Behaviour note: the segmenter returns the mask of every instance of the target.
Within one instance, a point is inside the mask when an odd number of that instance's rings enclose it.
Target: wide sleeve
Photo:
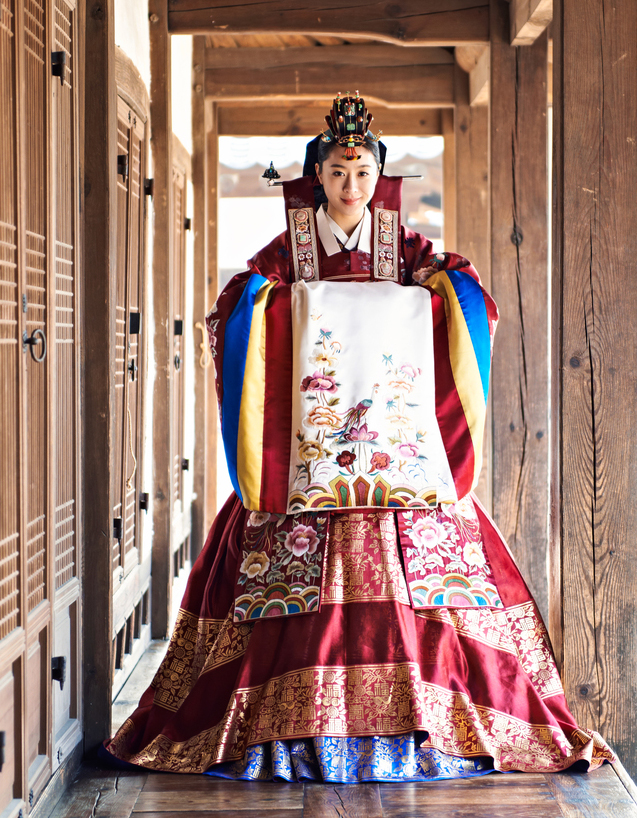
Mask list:
[[[284,422],[291,411],[283,396],[289,396],[291,388],[291,347],[292,343],[287,260],[289,256],[285,236],[280,236],[251,260],[247,271],[234,277],[224,289],[205,319],[215,366],[215,376],[223,442],[230,476],[234,489],[246,507],[257,510],[262,507],[262,476],[264,459],[274,458],[277,449],[281,455],[289,445],[289,423]],[[266,426],[286,430],[284,435],[275,433],[264,434]]]

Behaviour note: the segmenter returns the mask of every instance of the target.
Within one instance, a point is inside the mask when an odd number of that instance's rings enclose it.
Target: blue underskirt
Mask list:
[[[241,761],[217,763],[207,771],[207,775],[236,780],[315,781],[337,783],[431,781],[482,776],[493,772],[493,760],[489,757],[464,758],[452,757],[432,748],[421,748],[418,734],[412,733],[400,736],[350,737],[346,738],[326,737],[275,741],[250,747]]]

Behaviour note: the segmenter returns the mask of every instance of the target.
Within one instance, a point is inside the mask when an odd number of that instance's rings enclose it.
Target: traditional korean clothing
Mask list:
[[[256,255],[222,293],[207,320],[215,363],[224,442],[235,491],[218,515],[191,574],[167,655],[137,709],[106,747],[115,758],[151,769],[187,773],[206,772],[231,778],[344,781],[414,781],[482,775],[493,770],[551,772],[577,765],[590,770],[615,757],[598,734],[579,729],[568,709],[543,622],[501,535],[472,492],[479,473],[492,340],[498,312],[468,260],[451,253],[435,255],[430,241],[400,225],[399,181],[381,177],[367,214],[350,244],[314,206],[309,177],[284,186],[289,229]],[[413,284],[413,272],[432,267],[436,270],[423,288]]]

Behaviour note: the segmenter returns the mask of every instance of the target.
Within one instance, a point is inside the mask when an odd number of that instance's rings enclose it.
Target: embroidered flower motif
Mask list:
[[[395,448],[397,453],[402,457],[409,458],[413,458],[418,457],[420,452],[418,444],[414,442],[402,442],[397,444]]]
[[[408,535],[416,547],[423,547],[429,550],[436,548],[446,537],[446,532],[443,526],[431,517],[419,517],[413,525],[407,532]]]
[[[285,547],[296,556],[300,557],[306,554],[310,555],[316,552],[319,540],[316,531],[310,526],[299,524],[292,529],[288,534],[285,540]]]
[[[418,284],[423,285],[434,273],[438,272],[438,268],[433,266],[422,268],[412,273],[412,280]]]
[[[337,359],[336,355],[328,353],[322,346],[314,350],[314,351],[308,360],[314,367],[320,367],[333,368],[336,364]]]
[[[395,392],[411,392],[415,386],[413,384],[403,378],[398,378],[388,382],[388,387]]]
[[[250,552],[243,561],[240,567],[240,572],[245,574],[250,578],[260,577],[265,575],[270,566],[270,560],[265,552]]]
[[[422,370],[410,364],[404,364],[400,367],[400,371],[407,377],[413,380],[418,376],[422,374]]]
[[[303,380],[300,387],[301,392],[313,391],[318,392],[328,392],[332,393],[336,392],[338,388],[334,377],[323,374],[317,370],[313,374],[312,376],[306,376]]]
[[[305,569],[305,565],[297,560],[293,560],[288,566],[286,570],[287,574],[292,574],[306,570]]]
[[[388,468],[391,462],[391,458],[389,454],[382,452],[373,452],[370,462],[372,469],[384,470]]]
[[[308,440],[301,443],[299,447],[299,456],[302,461],[306,463],[325,458],[326,453],[324,447],[317,440]]]
[[[313,426],[335,428],[339,426],[341,422],[339,415],[332,408],[321,406],[316,406],[308,413],[308,420]]]
[[[395,413],[387,416],[387,419],[392,425],[400,427],[410,423],[410,419],[408,416],[404,415],[399,412]]]
[[[463,558],[466,563],[471,566],[481,567],[481,566],[485,565],[486,561],[480,544],[475,542],[467,542],[463,549]]]
[[[355,453],[347,450],[344,450],[341,454],[337,455],[336,460],[339,466],[347,468],[357,459]]]
[[[271,514],[264,512],[252,511],[249,516],[248,520],[247,525],[253,527],[260,527],[264,525],[270,518]]]
[[[353,428],[343,436],[345,440],[352,442],[362,442],[373,441],[378,437],[378,433],[374,431],[369,431],[367,424],[362,424],[361,426]]]

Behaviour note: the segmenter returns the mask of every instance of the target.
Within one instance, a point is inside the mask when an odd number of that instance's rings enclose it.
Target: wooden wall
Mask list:
[[[637,735],[634,728],[637,705],[637,572],[637,507],[633,501],[637,492],[637,277],[635,273],[637,251],[637,5],[633,2],[609,4],[601,0],[556,0],[554,22],[554,87],[553,362],[555,377],[553,516],[555,591],[563,604],[552,613],[563,627],[562,672],[568,700],[582,726],[600,730],[617,751],[631,775],[637,775]]]
[[[545,618],[548,612],[547,554],[548,546],[549,425],[548,302],[547,82],[547,35],[542,35],[532,46],[514,47],[509,46],[508,10],[506,0],[491,0],[490,148],[491,268],[492,292],[501,314],[495,345],[492,386],[493,412],[493,513],[496,520]]]

